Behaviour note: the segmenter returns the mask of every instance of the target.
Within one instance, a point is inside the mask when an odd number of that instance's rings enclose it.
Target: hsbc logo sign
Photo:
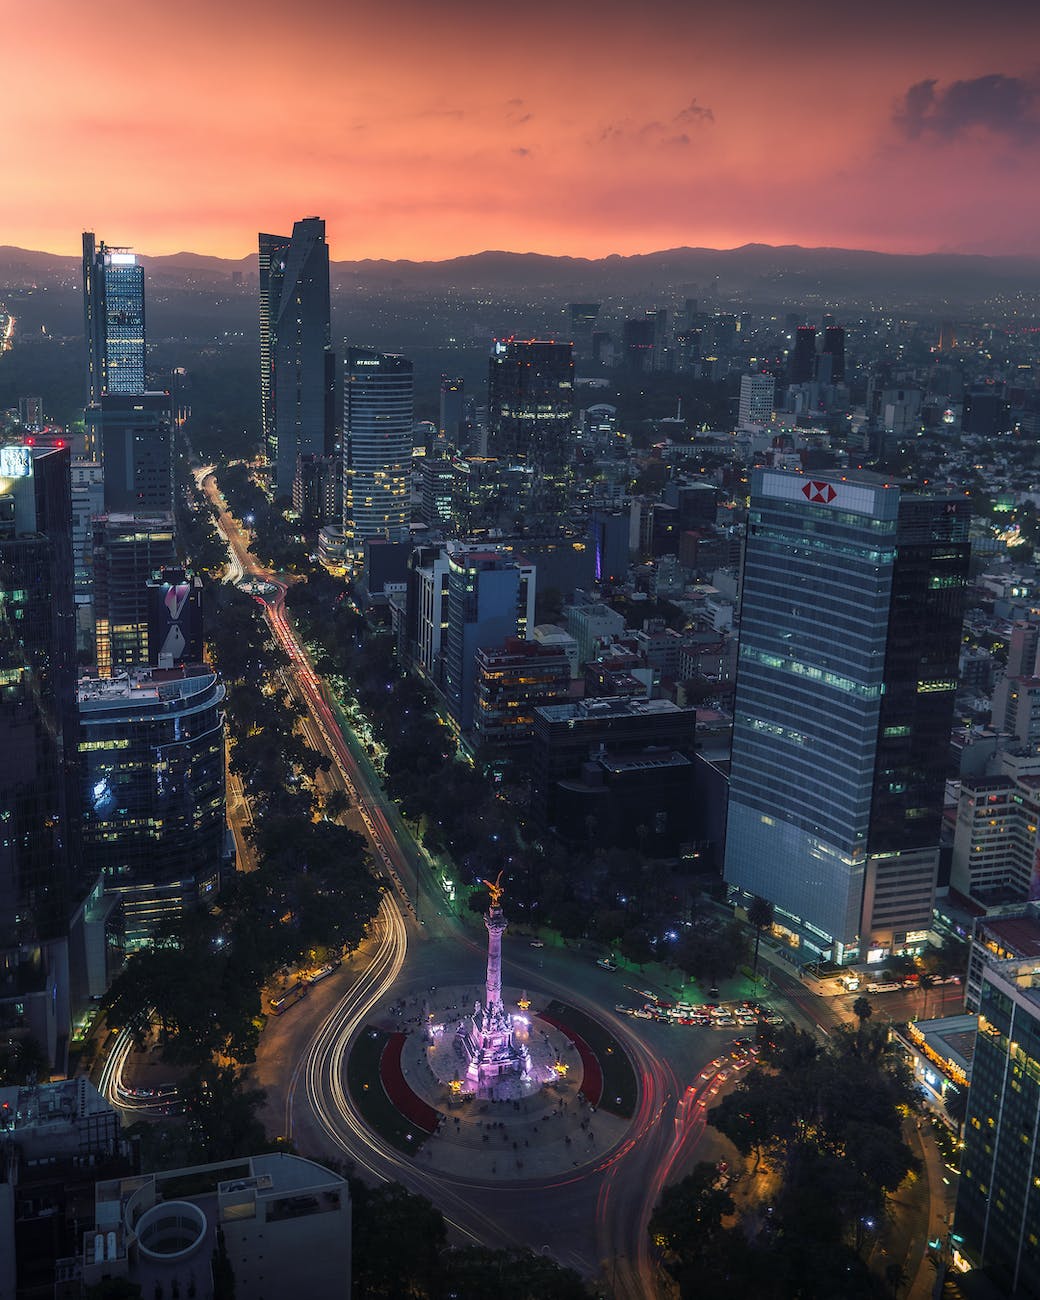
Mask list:
[[[877,485],[867,481],[825,481],[803,478],[801,474],[768,469],[755,472],[757,477],[752,494],[788,502],[802,508],[806,502],[852,513],[881,518],[893,518],[891,504],[884,505],[884,499],[890,495],[898,498],[899,488]]]

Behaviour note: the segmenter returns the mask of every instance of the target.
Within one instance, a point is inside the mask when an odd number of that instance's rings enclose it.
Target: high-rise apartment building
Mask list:
[[[340,523],[342,514],[341,497],[341,467],[338,455],[321,456],[302,454],[297,458],[297,468],[293,484],[293,508],[302,524],[309,528]]]
[[[995,761],[996,772],[991,775],[966,775],[961,783],[951,869],[951,884],[960,894],[987,908],[1040,897],[1040,757],[1031,746],[1000,751]]]
[[[745,374],[741,378],[738,417],[739,428],[768,425],[771,421],[775,402],[775,377],[769,373]]]
[[[571,450],[574,415],[574,365],[572,344],[552,341],[507,339],[494,341],[489,362],[488,418],[488,455],[508,460],[526,461],[542,469],[556,469],[566,462]]]
[[[443,649],[448,627],[448,555],[441,545],[415,547],[408,563],[406,613],[401,637],[400,656],[439,688],[442,683]]]
[[[950,727],[957,684],[963,598],[969,563],[969,506],[965,498],[931,496],[866,473],[808,479],[801,474],[761,469],[754,472],[746,545],[725,866],[726,881],[740,893],[765,897],[776,905],[777,920],[814,954],[824,953],[841,962],[920,947],[931,924]]]
[[[403,542],[408,536],[410,517],[410,482],[413,434],[414,404],[412,363],[404,357],[349,346],[344,362],[343,451],[343,531],[348,551],[358,556],[367,540],[377,538]]]
[[[291,497],[298,455],[330,455],[334,449],[334,359],[331,349],[329,258],[324,221],[316,217],[295,222],[292,237],[259,234],[259,253],[261,396],[263,433],[276,496]]]
[[[993,724],[996,729],[1006,730],[1005,721],[1011,684],[1016,678],[1040,676],[1040,624],[1020,620],[1012,623],[1010,639],[1007,646],[1007,659],[1004,676],[997,684],[993,697]]]
[[[1034,938],[1028,956],[1000,956],[1007,944],[986,945],[998,951],[981,951],[978,1027],[967,1106],[953,1238],[959,1250],[972,1263],[983,1268],[1004,1294],[1025,1297],[1040,1296],[1040,958]],[[973,942],[973,966],[980,945]],[[1021,919],[1015,928],[1029,926],[1029,920]]]
[[[83,253],[82,261],[87,359],[87,404],[98,404],[105,393],[142,393],[145,389],[146,343],[143,269],[132,250],[96,244],[93,232],[85,232],[82,239]]]

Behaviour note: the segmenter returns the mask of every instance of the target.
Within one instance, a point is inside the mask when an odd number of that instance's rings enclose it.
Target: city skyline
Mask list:
[[[967,4],[881,5],[868,25],[812,0],[774,9],[759,3],[709,12],[663,0],[636,24],[621,6],[529,6],[505,53],[496,28],[463,0],[439,9],[435,25],[417,4],[400,9],[392,29],[376,11],[305,0],[288,31],[270,4],[209,6],[187,0],[171,30],[166,9],[152,3],[107,14],[107,31],[129,23],[152,68],[149,97],[129,109],[120,83],[100,81],[82,54],[83,18],[68,0],[49,1],[9,16],[5,198],[0,207],[3,243],[68,253],[82,228],[115,230],[152,256],[183,250],[244,257],[259,229],[281,229],[302,210],[326,216],[334,258],[381,257],[432,260],[493,248],[586,256],[643,252],[680,245],[731,247],[753,242],[917,251],[1040,253],[1029,202],[1039,188],[1040,88],[1030,54],[1040,17],[1020,0],[1006,0],[1000,23],[970,24]],[[37,56],[46,29],[46,77]]]

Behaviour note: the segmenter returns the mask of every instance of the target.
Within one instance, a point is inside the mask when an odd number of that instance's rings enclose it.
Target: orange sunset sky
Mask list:
[[[324,216],[333,258],[440,258],[492,248],[597,256],[690,244],[727,247],[751,241],[915,251],[1040,252],[1040,5],[1033,0],[896,0],[760,3],[755,0],[578,0],[575,4],[325,0],[119,0],[93,7],[76,0],[34,0],[3,7],[0,134],[0,243],[74,255],[83,228],[150,254],[189,250],[238,257],[255,251],[257,230],[285,231],[302,214]]]

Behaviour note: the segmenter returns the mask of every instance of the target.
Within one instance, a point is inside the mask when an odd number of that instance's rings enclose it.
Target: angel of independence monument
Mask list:
[[[460,1022],[457,1037],[468,1063],[466,1074],[469,1084],[480,1096],[502,1095],[501,1085],[510,1080],[527,1080],[530,1074],[530,1057],[527,1047],[517,1044],[512,1018],[504,1009],[501,992],[501,950],[502,936],[508,924],[500,905],[503,892],[501,872],[495,882],[484,881],[491,895],[490,907],[484,917],[489,937],[485,1003],[475,1002],[473,1014]]]

